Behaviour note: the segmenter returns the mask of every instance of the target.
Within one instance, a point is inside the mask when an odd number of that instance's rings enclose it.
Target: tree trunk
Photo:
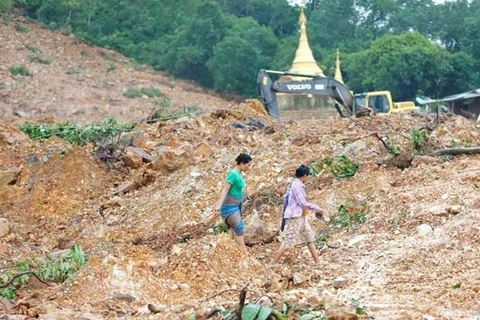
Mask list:
[[[480,147],[469,147],[467,148],[451,148],[439,150],[435,152],[435,155],[439,156],[440,155],[452,155],[471,154],[480,154]]]

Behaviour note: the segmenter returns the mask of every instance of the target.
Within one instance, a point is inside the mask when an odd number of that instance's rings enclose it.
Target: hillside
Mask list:
[[[184,82],[172,82],[165,76],[135,69],[116,53],[74,42],[69,38],[26,23],[29,33],[19,32],[14,23],[0,27],[2,100],[3,121],[0,130],[0,272],[21,272],[26,260],[59,257],[75,244],[79,244],[89,261],[63,282],[41,282],[33,276],[18,285],[15,299],[0,298],[0,318],[17,319],[196,319],[204,319],[213,309],[236,309],[240,290],[247,287],[247,300],[280,310],[289,303],[288,319],[300,319],[301,314],[317,315],[317,319],[479,319],[480,262],[480,155],[434,156],[434,151],[453,146],[480,146],[480,125],[461,117],[442,118],[439,123],[410,115],[277,122],[267,116],[255,100],[233,105]],[[100,156],[98,145],[74,146],[56,137],[32,141],[16,127],[21,120],[44,121],[99,122],[110,114],[125,122],[146,118],[153,104],[149,98],[127,99],[122,94],[131,85],[158,88],[170,97],[174,106],[198,105],[203,109],[200,115],[155,123],[140,123],[135,129],[131,145],[106,158]],[[308,217],[315,232],[333,228],[319,244],[322,264],[314,266],[306,248],[293,249],[278,265],[269,263],[279,246],[278,227],[283,194],[295,168],[303,162],[311,165],[319,171],[307,183],[309,200],[324,207],[329,223],[319,222],[311,212]],[[254,160],[246,178],[248,191],[254,197],[244,205],[248,253],[241,252],[228,236],[204,225],[216,203],[225,173],[239,152],[249,152]],[[38,48],[51,62],[48,66],[29,61],[27,43]],[[11,77],[8,66],[24,64],[34,75]],[[413,139],[411,133],[427,127],[425,141]],[[115,59],[116,70],[107,73],[111,61],[101,57],[103,51]],[[382,138],[400,153],[395,158],[378,138]],[[340,165],[335,171],[325,163],[327,158]],[[81,73],[67,74],[68,69],[79,69]],[[95,88],[104,81],[113,86]]]
[[[58,121],[89,122],[102,120],[110,115],[121,121],[133,121],[141,119],[149,115],[153,108],[158,108],[165,105],[174,110],[181,111],[188,107],[195,111],[208,111],[216,108],[228,106],[229,102],[193,84],[183,81],[176,81],[161,73],[150,70],[147,66],[135,65],[126,58],[115,52],[85,44],[76,39],[37,26],[18,18],[7,25],[0,24],[0,117],[12,119],[38,117],[55,117]],[[133,89],[152,88],[160,90],[160,96],[151,98],[144,94],[134,98],[126,98],[123,93]],[[27,75],[11,75],[10,67],[25,67]]]

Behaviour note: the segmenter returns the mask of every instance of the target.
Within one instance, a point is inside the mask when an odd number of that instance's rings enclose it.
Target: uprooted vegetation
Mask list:
[[[356,119],[330,119],[295,122],[276,122],[266,116],[254,101],[234,107],[191,117],[136,124],[135,128],[108,121],[97,125],[49,124],[28,126],[29,139],[14,125],[0,131],[0,193],[3,218],[0,222],[0,274],[4,285],[20,272],[33,271],[48,287],[31,274],[28,279],[20,275],[8,286],[21,300],[15,301],[12,292],[2,295],[12,301],[1,312],[14,314],[82,316],[81,306],[89,305],[90,317],[189,318],[260,319],[316,319],[369,318],[387,319],[393,314],[417,318],[426,315],[466,319],[474,315],[479,284],[473,275],[478,265],[478,252],[470,249],[479,241],[477,224],[480,165],[478,155],[436,156],[436,152],[451,147],[451,141],[471,141],[469,149],[480,144],[477,124],[464,118],[452,117],[437,124],[423,139],[414,129],[428,126],[424,119],[405,115]],[[294,170],[301,162],[310,165],[314,174],[307,181],[308,199],[324,208],[326,221],[318,220],[312,212],[307,216],[317,236],[316,244],[321,253],[321,267],[314,266],[306,248],[295,248],[277,265],[268,264],[280,244],[278,229],[284,193]],[[248,254],[240,252],[220,221],[205,225],[218,198],[224,175],[239,152],[250,152],[254,160],[246,179],[250,197],[244,205]],[[131,135],[135,136],[107,165],[88,144]],[[62,250],[76,245],[89,257],[85,264],[64,260]],[[434,298],[441,306],[448,301],[450,308],[424,311]],[[40,263],[39,249],[53,258]],[[404,155],[409,157],[408,166],[397,166]],[[396,157],[383,142],[401,151]],[[456,264],[460,251],[466,265]],[[414,131],[417,146],[411,142]]]

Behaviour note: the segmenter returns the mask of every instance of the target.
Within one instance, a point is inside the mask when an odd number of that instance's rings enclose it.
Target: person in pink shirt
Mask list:
[[[277,263],[287,250],[297,245],[305,244],[306,243],[316,264],[320,263],[319,262],[318,254],[314,244],[315,236],[306,218],[306,213],[310,210],[314,211],[321,217],[323,217],[323,210],[318,206],[307,201],[304,183],[310,174],[310,170],[306,165],[302,165],[296,169],[295,177],[290,184],[284,199],[284,204],[281,229],[282,233],[282,243],[273,261]]]

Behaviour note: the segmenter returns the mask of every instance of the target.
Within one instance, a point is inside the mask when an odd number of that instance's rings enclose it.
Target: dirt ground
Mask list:
[[[435,156],[434,151],[453,146],[480,146],[480,124],[461,117],[449,117],[436,124],[422,117],[398,115],[349,119],[331,118],[317,120],[275,121],[267,116],[256,102],[232,103],[180,81],[173,82],[165,76],[136,69],[118,54],[79,43],[70,38],[21,21],[14,21],[9,26],[0,25],[0,82],[6,85],[0,92],[0,109],[4,120],[0,127],[0,220],[0,228],[8,224],[8,232],[0,237],[0,275],[18,261],[64,250],[76,243],[83,247],[89,262],[62,284],[52,283],[48,286],[32,278],[17,290],[17,301],[0,300],[0,319],[194,319],[218,307],[233,308],[238,304],[238,292],[248,285],[247,300],[281,309],[284,302],[305,309],[321,305],[329,319],[480,319],[480,155]],[[154,86],[169,94],[174,106],[200,105],[203,113],[195,117],[137,126],[136,147],[152,155],[153,161],[130,167],[120,160],[114,168],[98,158],[91,145],[75,147],[57,138],[33,142],[19,130],[17,125],[24,121],[70,121],[91,123],[112,115],[123,121],[137,121],[149,114],[152,103],[149,98],[127,99],[122,94],[129,85]],[[321,264],[314,265],[306,247],[296,248],[277,264],[269,262],[280,245],[278,227],[281,216],[282,196],[295,169],[300,164],[318,163],[327,157],[335,158],[343,154],[360,166],[354,176],[338,180],[326,169],[309,178],[307,185],[308,199],[325,209],[327,220],[335,219],[343,206],[366,217],[363,223],[351,223],[330,232],[327,244],[320,249]],[[243,206],[249,249],[243,253],[225,233],[216,234],[205,224],[217,200],[226,171],[240,152],[249,152],[253,158],[251,169],[246,175],[247,191],[253,196]],[[411,145],[411,129],[433,126],[423,147],[416,151]],[[40,65],[28,61],[26,43],[41,49],[42,55],[51,59],[51,65]],[[33,77],[11,77],[8,66],[22,63],[33,72]],[[397,147],[402,154],[395,158],[379,140],[377,136]],[[315,231],[323,230],[326,224],[309,213],[308,219]],[[102,50],[115,58],[116,70],[107,72],[110,61],[101,57]],[[15,23],[24,23],[30,31],[26,33],[15,31]],[[122,185],[141,180],[125,193]],[[355,314],[359,302],[367,316]],[[107,81],[109,87],[95,87]]]

